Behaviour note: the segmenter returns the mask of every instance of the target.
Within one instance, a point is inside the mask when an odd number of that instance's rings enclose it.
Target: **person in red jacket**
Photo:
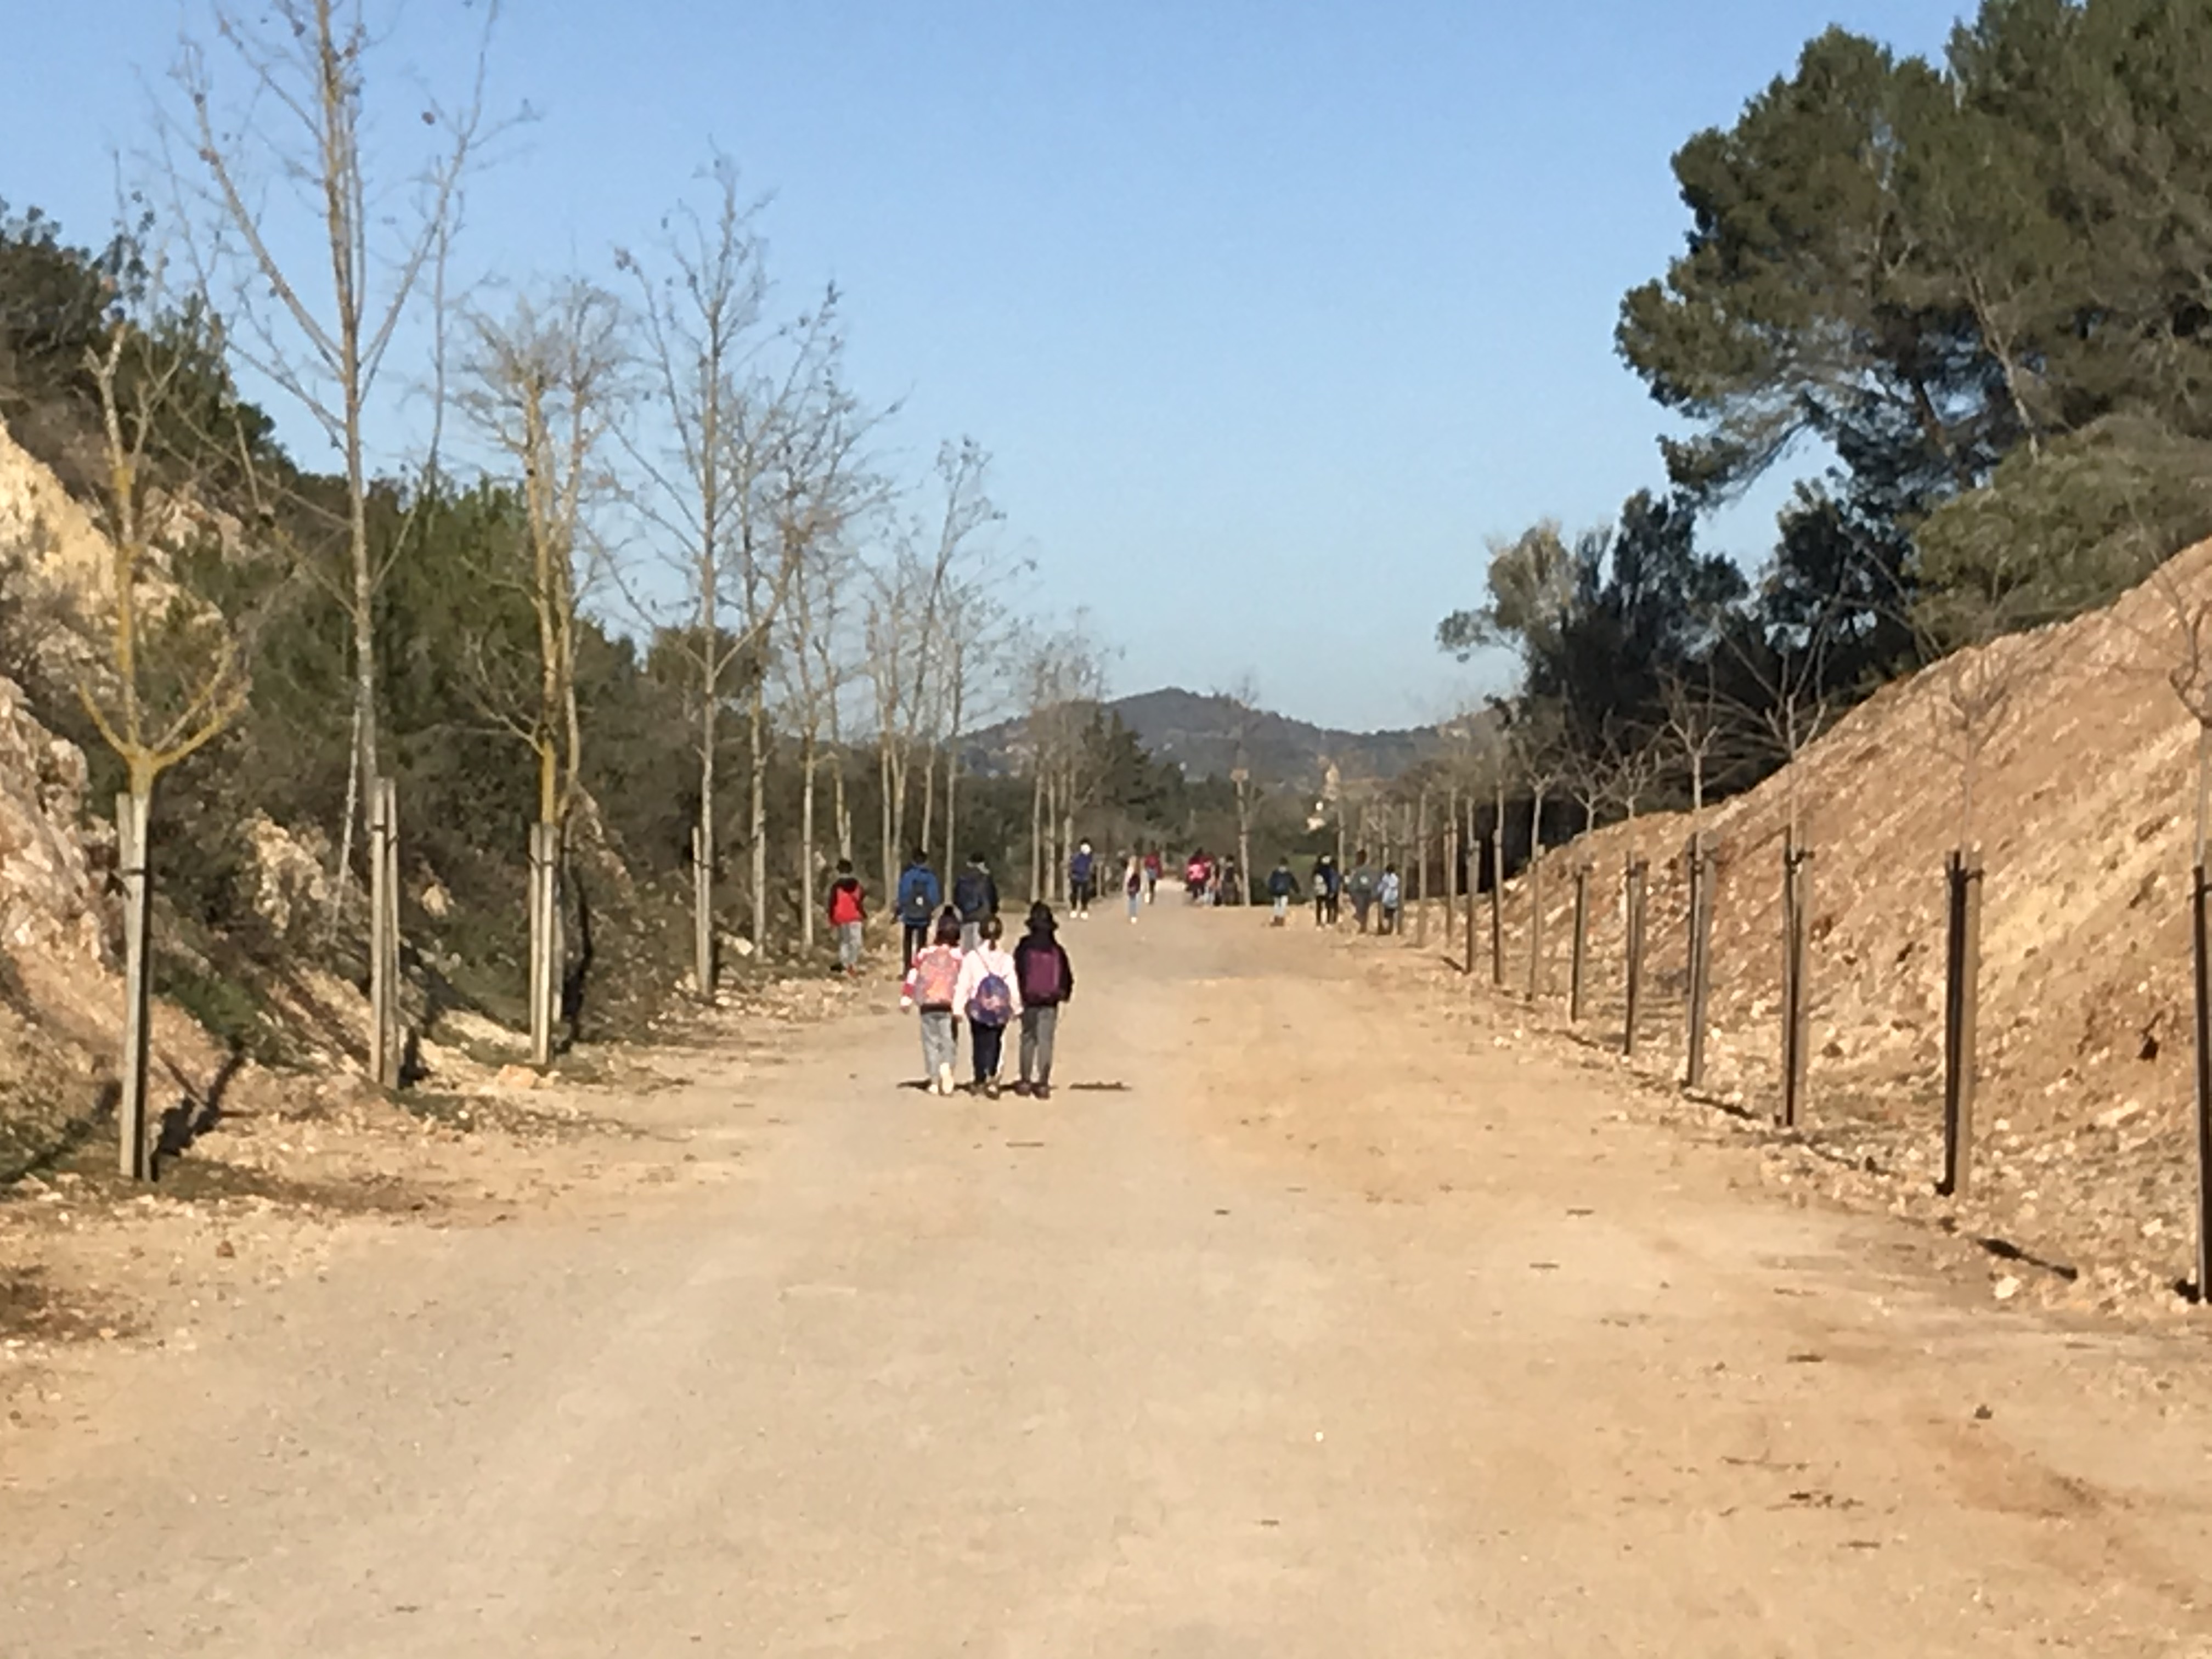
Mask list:
[[[865,941],[866,891],[854,873],[852,861],[842,859],[837,865],[837,876],[830,890],[828,906],[830,924],[836,935],[840,970],[848,976],[858,975]]]

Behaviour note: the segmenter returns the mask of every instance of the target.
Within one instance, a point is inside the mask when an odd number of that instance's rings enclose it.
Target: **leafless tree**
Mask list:
[[[119,1169],[129,1178],[150,1173],[147,1115],[150,1023],[151,805],[158,780],[221,736],[247,702],[252,614],[228,616],[183,576],[191,544],[217,544],[217,559],[252,560],[252,550],[221,547],[231,529],[215,521],[201,497],[209,462],[242,473],[250,488],[258,477],[245,427],[222,402],[212,411],[214,430],[202,429],[204,384],[194,384],[221,353],[204,311],[193,306],[164,316],[158,260],[141,304],[114,303],[100,344],[88,351],[85,366],[96,393],[103,467],[93,514],[109,546],[107,650],[86,665],[77,689],[88,718],[124,765],[129,789],[117,805],[125,909],[125,1002],[120,1073]]]
[[[702,996],[713,992],[722,721],[733,699],[742,698],[747,749],[747,827],[754,945],[765,946],[769,901],[765,785],[769,761],[768,696],[787,600],[809,556],[840,544],[856,478],[859,436],[869,425],[842,383],[838,294],[830,289],[813,308],[774,321],[760,204],[744,197],[735,164],[718,155],[706,167],[707,204],[682,204],[664,218],[658,246],[647,252],[618,251],[617,266],[635,281],[654,398],[623,439],[641,479],[634,503],[683,586],[679,616],[672,617],[630,578],[623,584],[633,606],[661,627],[690,678],[700,775],[694,875],[694,979]]]
[[[1708,658],[1702,683],[1680,673],[1668,673],[1662,684],[1665,738],[1680,762],[1689,786],[1693,836],[1702,846],[1706,787],[1711,768],[1727,731],[1722,706],[1713,683],[1711,664]]]
[[[374,19],[371,0],[207,0],[207,37],[186,33],[173,74],[187,109],[164,127],[167,170],[180,224],[191,234],[203,286],[229,325],[232,349],[298,404],[340,453],[346,484],[345,571],[335,585],[352,629],[353,745],[333,905],[343,897],[356,801],[379,772],[375,597],[392,553],[374,544],[369,526],[370,427],[390,353],[407,317],[427,299],[440,342],[447,264],[465,178],[500,126],[485,115],[486,71],[498,0],[485,0],[465,87],[450,103],[382,70],[389,35]],[[384,162],[369,148],[386,101],[404,106],[426,140],[416,157]]]
[[[1250,851],[1250,827],[1252,806],[1250,738],[1259,714],[1260,694],[1256,678],[1247,672],[1219,695],[1230,711],[1234,761],[1231,776],[1236,791],[1238,846],[1238,868],[1246,894],[1249,895],[1252,875]]]
[[[989,456],[973,439],[943,445],[935,465],[939,498],[933,522],[908,534],[876,574],[866,602],[865,632],[868,677],[872,689],[882,795],[883,840],[886,891],[895,887],[916,755],[935,753],[933,718],[946,707],[940,696],[949,659],[948,641],[959,632],[953,615],[963,595],[967,563],[976,552],[978,534],[1000,516],[987,491]],[[933,764],[923,791],[926,801],[934,797]]]
[[[493,694],[491,711],[531,749],[537,767],[538,819],[547,825],[565,826],[579,794],[583,739],[574,672],[582,597],[595,562],[588,514],[612,489],[603,450],[627,392],[631,362],[622,307],[603,288],[577,278],[560,284],[541,298],[522,297],[501,318],[480,312],[471,317],[459,406],[498,458],[520,480],[524,543],[510,568],[490,574],[524,597],[535,625],[535,656],[518,678],[511,665],[481,659],[479,681]],[[501,695],[520,678],[529,689],[520,696]]]
[[[684,203],[663,218],[659,245],[647,255],[618,249],[617,265],[635,283],[642,334],[654,391],[650,425],[626,427],[623,441],[642,479],[634,496],[666,562],[683,583],[681,622],[670,629],[660,609],[625,582],[634,606],[658,624],[682,659],[690,681],[700,779],[694,874],[694,988],[711,997],[714,981],[714,901],[720,721],[742,661],[760,645],[731,623],[726,576],[736,526],[746,516],[758,459],[732,437],[746,425],[745,404],[758,389],[760,361],[776,333],[764,321],[770,289],[757,203],[744,198],[735,163],[718,154],[705,169],[711,191],[706,211]]]

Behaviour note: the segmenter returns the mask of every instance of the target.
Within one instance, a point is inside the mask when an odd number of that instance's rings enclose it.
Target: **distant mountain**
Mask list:
[[[1332,763],[1346,781],[1393,778],[1444,750],[1443,738],[1434,728],[1360,733],[1324,728],[1261,709],[1246,717],[1245,752],[1256,781],[1316,788]],[[1178,764],[1192,779],[1228,775],[1236,765],[1238,710],[1228,698],[1169,688],[1109,702],[1104,707],[1122,720],[1155,760]],[[979,760],[1003,764],[1022,734],[1019,720],[977,734],[971,743]]]

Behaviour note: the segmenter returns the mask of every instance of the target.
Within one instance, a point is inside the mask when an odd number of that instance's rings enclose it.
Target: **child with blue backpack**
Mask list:
[[[978,944],[963,957],[952,1006],[955,1018],[967,1022],[970,1034],[975,1090],[994,1100],[1000,1093],[1000,1076],[1006,1028],[1017,1020],[1024,1010],[1014,957],[1001,946],[1002,929],[1000,919],[994,914],[980,922]]]
[[[944,896],[937,875],[929,866],[926,852],[915,850],[899,879],[896,901],[904,934],[903,966],[910,969],[917,953],[927,945]]]

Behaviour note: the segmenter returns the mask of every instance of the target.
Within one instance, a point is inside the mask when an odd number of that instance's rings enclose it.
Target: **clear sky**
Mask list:
[[[1663,268],[1686,228],[1668,161],[1683,138],[1734,113],[1830,21],[1921,52],[1939,48],[1956,9],[1947,0],[1383,0],[1327,4],[1291,0],[508,0],[496,52],[497,99],[542,114],[471,202],[471,258],[503,273],[604,267],[611,245],[641,241],[714,143],[776,198],[767,222],[781,282],[793,298],[833,277],[848,293],[856,378],[876,397],[908,398],[896,440],[918,477],[939,436],[971,434],[994,453],[1006,534],[1036,557],[1033,608],[1089,607],[1119,657],[1115,689],[1213,688],[1249,671],[1272,706],[1333,726],[1422,724],[1480,681],[1434,652],[1436,619],[1481,593],[1484,537],[1548,514],[1589,523],[1660,477],[1657,411],[1612,352],[1620,295]],[[143,148],[150,100],[197,0],[62,0],[11,8],[0,66],[0,198],[45,207],[88,240],[112,217],[112,153]],[[403,48],[437,77],[465,0],[407,0]],[[1713,528],[1713,543],[1754,561],[1771,538],[1772,489]]]

